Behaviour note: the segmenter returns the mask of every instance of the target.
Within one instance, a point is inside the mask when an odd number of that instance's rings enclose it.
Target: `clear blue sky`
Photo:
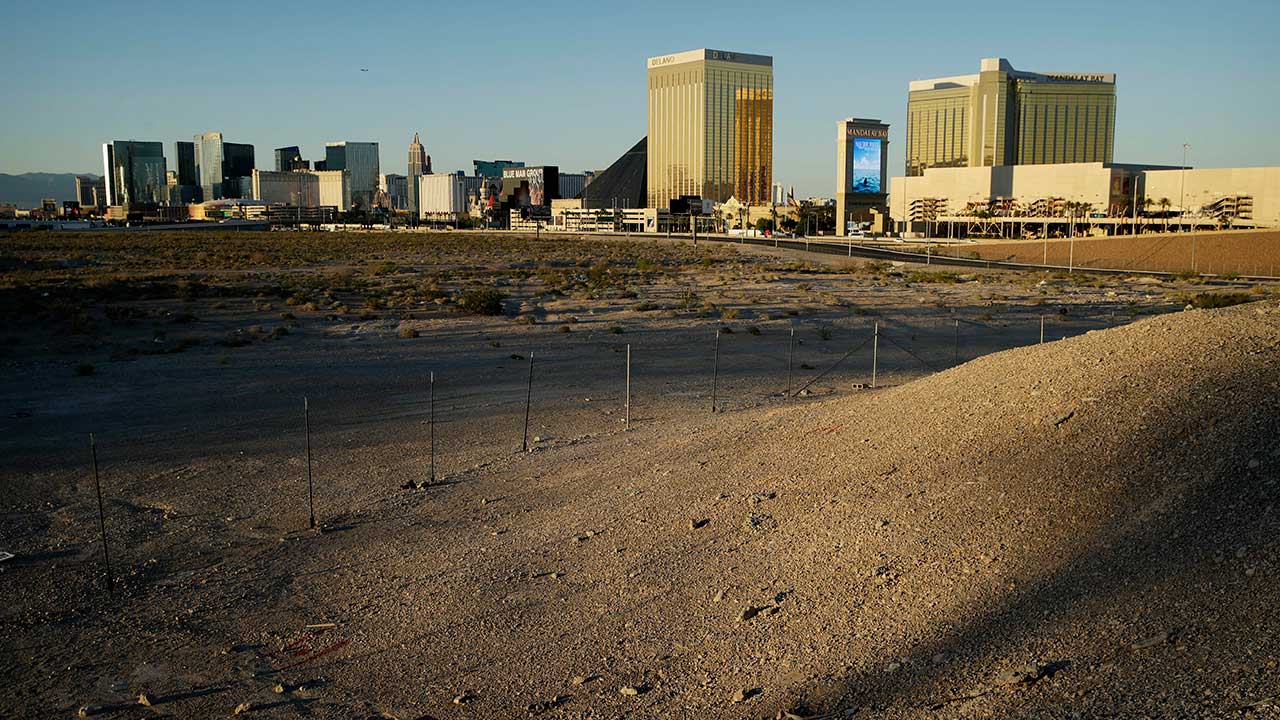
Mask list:
[[[416,8],[355,2],[128,2],[117,0],[32,2],[8,0],[4,9],[5,39],[0,45],[0,172],[101,172],[100,143],[112,139],[161,140],[170,156],[173,141],[219,129],[228,140],[255,144],[259,167],[271,167],[273,147],[298,144],[308,160],[321,157],[326,140],[370,140],[380,142],[383,172],[405,172],[407,144],[419,130],[437,171],[470,170],[473,158],[513,158],[574,171],[603,168],[645,134],[645,58],[700,46],[773,55],[775,72],[775,180],[796,186],[797,196],[832,195],[835,181],[835,121],[846,116],[877,117],[891,123],[890,172],[902,174],[906,86],[911,79],[976,72],[980,58],[1000,56],[1027,70],[1118,73],[1116,161],[1178,164],[1183,142],[1191,142],[1193,166],[1280,165],[1280,2],[1164,2],[988,3],[928,0],[871,3],[627,2],[425,3]]]

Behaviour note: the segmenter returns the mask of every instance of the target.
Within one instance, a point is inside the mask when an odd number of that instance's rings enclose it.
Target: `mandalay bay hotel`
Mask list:
[[[1005,58],[982,59],[979,73],[910,82],[907,119],[906,176],[920,176],[929,168],[1112,162],[1116,100],[1115,74],[1043,73],[1016,70]]]
[[[697,196],[720,203],[732,198],[748,205],[768,205],[772,182],[773,84],[772,57],[707,49],[700,49],[648,59],[648,101],[647,206],[666,209],[671,200],[684,196]]]

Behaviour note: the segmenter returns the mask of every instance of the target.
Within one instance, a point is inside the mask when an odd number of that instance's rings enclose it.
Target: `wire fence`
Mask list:
[[[394,492],[421,491],[463,481],[505,459],[584,438],[634,430],[692,413],[731,413],[758,406],[896,385],[1004,349],[1058,340],[1130,321],[1128,314],[1094,310],[1047,314],[996,309],[934,316],[851,315],[832,320],[758,326],[715,322],[694,330],[637,332],[626,336],[600,333],[527,351],[493,346],[477,360],[475,349],[431,353],[381,379],[379,389],[335,381],[270,388],[256,395],[253,407],[237,396],[204,402],[204,412],[94,433],[90,473],[90,447],[84,447],[85,477],[109,501],[96,507],[106,589],[116,586],[106,557],[128,566],[130,550],[166,531],[157,525],[128,526],[118,509],[141,507],[140,495],[170,494],[174,505],[182,500],[185,479],[198,472],[216,473],[220,467],[191,470],[190,459],[244,455],[243,447],[264,459],[226,479],[220,488],[228,500],[260,497],[263,508],[292,507],[279,515],[295,518],[298,528],[320,528],[349,520]],[[391,430],[392,458],[370,450],[370,432]],[[360,472],[332,470],[339,456],[359,457]]]

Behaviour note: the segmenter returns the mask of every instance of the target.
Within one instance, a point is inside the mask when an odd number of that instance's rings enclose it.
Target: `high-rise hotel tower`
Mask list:
[[[1116,102],[1114,74],[1082,73],[1038,73],[1015,70],[1005,58],[982,59],[980,73],[910,82],[906,137],[906,176],[920,176],[930,167],[967,167],[1112,161]]]
[[[665,208],[670,200],[687,195],[722,202],[732,197],[751,205],[768,205],[772,180],[773,81],[772,57],[706,49],[648,58],[647,206]]]
[[[426,174],[431,174],[431,161],[420,141],[419,133],[415,132],[413,139],[408,148],[407,183],[408,207],[411,217],[419,218],[420,178]]]

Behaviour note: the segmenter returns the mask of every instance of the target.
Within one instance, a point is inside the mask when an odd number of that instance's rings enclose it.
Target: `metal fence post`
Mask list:
[[[528,452],[528,429],[530,413],[532,383],[533,379],[534,359],[534,352],[531,351],[529,358],[529,367],[525,414],[522,447],[522,452]]]
[[[786,396],[790,396],[793,383],[794,352],[795,342],[795,329],[794,325],[790,330],[788,361],[787,372],[787,389]]]
[[[434,427],[434,373],[432,370],[429,377],[429,482],[433,484],[435,480],[434,463],[435,446]]]
[[[953,363],[958,365],[958,356],[959,328],[959,321],[957,318],[954,322],[954,344]]]
[[[108,546],[105,531],[105,513],[101,490],[96,449],[96,440],[94,435],[90,432],[90,442],[93,474],[99,514],[101,543],[103,551],[103,559],[106,572],[108,593],[114,594],[114,581],[109,559]]]
[[[1040,344],[1043,344],[1045,339],[1045,319],[1044,315],[1040,315]]]
[[[718,327],[715,334],[714,349],[713,374],[713,381],[711,411],[714,414],[717,410],[718,372],[718,366],[719,350],[721,330]]]
[[[313,495],[313,485],[311,448],[309,424],[309,403],[307,397],[304,395],[304,429],[306,449],[306,463],[308,490],[308,499],[310,519],[309,526],[312,529],[316,528]]]
[[[871,385],[873,389],[876,387],[877,380],[878,358],[878,342],[879,338],[878,321],[874,325],[873,348],[873,363]]]
[[[625,428],[630,429],[631,407],[631,346],[629,342],[626,346],[626,377]]]

